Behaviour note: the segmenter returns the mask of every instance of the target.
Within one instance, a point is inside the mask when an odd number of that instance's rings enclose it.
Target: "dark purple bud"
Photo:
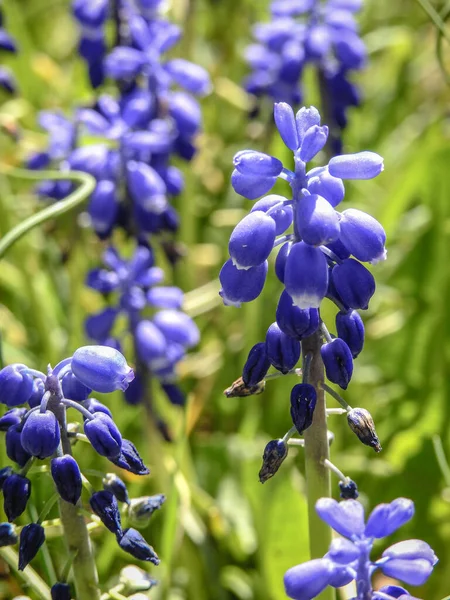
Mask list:
[[[20,467],[24,467],[25,465],[32,456],[23,448],[21,440],[21,432],[22,428],[21,424],[10,426],[6,434],[6,439],[5,437],[7,455],[13,462],[17,463]]]
[[[338,214],[327,200],[321,196],[313,194],[301,198],[297,204],[297,216],[298,230],[303,241],[307,244],[313,246],[318,246],[330,243],[338,239],[340,234],[340,227]]]
[[[371,414],[366,409],[360,408],[352,408],[347,414],[347,420],[351,429],[357,436],[362,443],[371,447],[378,453],[382,450],[379,439],[376,433],[374,423]]]
[[[300,340],[311,335],[318,328],[319,322],[319,314],[317,308],[301,309],[294,305],[293,300],[286,291],[283,291],[279,300],[276,313],[276,320],[279,327],[283,333],[295,339]]]
[[[277,440],[271,440],[265,447],[263,455],[263,463],[259,473],[259,479],[262,484],[275,475],[288,453],[288,447],[282,439]]]
[[[4,510],[10,523],[24,512],[31,493],[31,483],[29,479],[20,475],[14,473],[6,478],[3,484]]]
[[[320,347],[322,358],[325,368],[327,378],[332,382],[337,384],[343,389],[347,389],[349,383],[353,372],[353,361],[350,349],[346,343],[338,337]]]
[[[103,479],[102,482],[105,490],[113,494],[117,500],[124,503],[129,504],[130,502],[126,486],[124,482],[114,473],[107,473]]]
[[[93,413],[99,412],[103,413],[113,419],[113,415],[107,406],[97,400],[93,398],[89,398],[82,403],[82,404],[89,412]]]
[[[275,240],[276,227],[274,219],[261,211],[256,211],[250,213],[240,221],[231,234],[228,248],[234,266],[240,269],[247,269],[250,267],[256,267],[264,263],[272,251]]]
[[[161,508],[166,499],[166,497],[162,494],[132,499],[128,510],[128,514],[130,518],[130,523],[137,527],[142,528],[147,526],[153,513]]]
[[[265,283],[268,267],[267,261],[263,262],[262,264],[247,270],[237,269],[233,264],[230,258],[223,266],[220,272],[219,277],[222,288],[219,293],[221,296],[225,305],[233,305],[239,307],[242,302],[249,302],[257,298],[261,293]]]
[[[269,328],[266,335],[266,351],[268,359],[275,368],[285,374],[295,367],[300,357],[301,346],[299,342],[282,332],[277,323],[275,321]]]
[[[306,383],[302,383],[294,386],[292,389],[290,396],[290,404],[291,402],[290,412],[293,423],[297,429],[298,433],[301,434],[312,424],[314,411],[316,404],[317,396],[315,388],[311,385]]]
[[[130,440],[122,439],[122,445],[120,454],[118,458],[111,460],[115,465],[137,475],[146,475],[150,473],[149,469],[145,465],[136,448]]]
[[[30,414],[27,418],[21,432],[21,443],[25,451],[32,455],[42,459],[49,457],[56,451],[60,442],[60,429],[59,424],[53,412],[50,411],[42,412],[37,411]]]
[[[120,433],[112,418],[102,412],[93,413],[94,419],[84,421],[84,431],[95,450],[101,455],[106,457],[111,460],[119,458],[121,450],[122,438]]]
[[[51,596],[52,600],[71,600],[72,597],[70,585],[66,583],[60,582],[56,582],[51,588]]]
[[[45,392],[45,388],[44,381],[38,377],[33,380],[33,390],[31,395],[28,400],[28,404],[31,409],[40,405],[42,398]]]
[[[30,375],[26,373],[26,366],[21,364],[12,364],[0,370],[0,402],[11,407],[26,403],[31,395],[33,390],[33,379]]]
[[[266,354],[266,344],[262,342],[254,345],[250,351],[246,362],[243,368],[242,377],[245,386],[250,387],[254,386],[264,379],[270,367],[271,363]]]
[[[116,535],[121,535],[122,531],[120,514],[116,497],[111,492],[103,490],[104,491],[95,492],[90,499],[90,505],[94,513],[100,518],[102,522],[107,528],[110,531]]]
[[[156,565],[158,565],[160,561],[153,548],[149,545],[138,531],[132,528],[124,530],[123,534],[119,542],[119,546],[125,551],[130,554],[136,559],[141,560],[148,561]]]
[[[350,499],[356,500],[359,496],[358,489],[356,483],[350,479],[345,483],[341,481],[339,483],[340,493],[340,497],[345,500]]]
[[[1,469],[0,470],[0,491],[2,490],[4,482],[13,472],[13,471],[12,467],[8,466]]]
[[[0,431],[6,431],[14,425],[19,425],[21,422],[24,415],[26,414],[27,410],[26,408],[14,408],[7,411],[0,419]]]
[[[73,374],[85,385],[96,391],[104,393],[111,392],[115,390],[125,390],[134,377],[133,371],[128,365],[124,356],[118,351],[113,348],[106,346],[85,346],[77,349],[72,358],[71,365]]]
[[[43,526],[37,523],[32,523],[23,527],[20,534],[19,551],[19,562],[18,567],[22,572],[36,555],[38,551],[45,541],[45,532]]]
[[[76,505],[81,495],[82,487],[82,479],[80,470],[76,461],[71,455],[65,455],[64,456],[55,458],[51,460],[51,474],[57,490],[62,499],[69,503]]]
[[[286,261],[292,247],[292,242],[285,242],[281,247],[277,255],[275,262],[275,272],[278,279],[284,284]]]
[[[353,358],[356,358],[363,349],[365,333],[364,324],[359,314],[354,310],[347,312],[339,312],[336,316],[336,326],[337,334],[340,339],[344,340],[350,349]]]
[[[186,402],[186,397],[182,390],[177,385],[169,383],[162,383],[161,386],[167,397],[172,405],[179,406],[184,406]]]
[[[17,534],[16,534],[14,525],[7,523],[0,523],[0,547],[4,547],[17,544],[18,539]]]
[[[79,381],[70,370],[63,378],[61,383],[62,387],[62,391],[65,398],[80,402],[86,400],[89,396],[92,390]]]

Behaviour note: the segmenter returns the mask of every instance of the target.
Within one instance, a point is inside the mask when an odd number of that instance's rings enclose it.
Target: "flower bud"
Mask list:
[[[377,538],[381,538],[389,536],[406,523],[413,517],[415,509],[414,504],[410,499],[404,498],[398,498],[388,504],[381,504],[374,508],[368,519],[364,533],[366,537]]]
[[[314,411],[316,404],[317,396],[315,388],[311,385],[306,383],[302,383],[294,386],[291,391],[290,398],[291,405],[290,410],[292,421],[300,435],[312,424]]]
[[[433,565],[428,560],[422,559],[407,559],[393,558],[381,565],[381,569],[386,576],[399,579],[410,585],[418,586],[424,584],[432,572],[433,570]]]
[[[31,395],[33,390],[33,379],[26,371],[26,366],[21,364],[12,364],[0,370],[0,402],[11,407],[26,403]]]
[[[251,386],[247,386],[243,381],[242,377],[240,377],[233,382],[231,386],[224,390],[224,394],[227,398],[238,397],[245,397],[253,395],[258,395],[264,392],[265,388],[265,380],[261,381],[256,384]]]
[[[364,508],[360,502],[353,500],[347,500],[339,502],[331,498],[320,498],[316,503],[316,511],[320,518],[341,535],[350,539],[354,535],[358,536],[363,534],[364,530]]]
[[[45,385],[43,380],[39,378],[35,378],[33,381],[33,390],[31,395],[28,399],[28,404],[31,409],[40,405],[42,398],[45,392]]]
[[[108,236],[111,232],[118,219],[120,205],[115,182],[105,179],[98,182],[90,198],[87,210],[91,219],[91,223],[93,228],[102,240]]]
[[[266,194],[271,190],[277,181],[277,177],[263,177],[259,175],[244,175],[236,169],[232,172],[231,179],[232,186],[235,192],[251,200],[253,200]]]
[[[118,389],[124,391],[135,376],[132,370],[127,364],[125,359],[120,352],[112,348],[105,346],[85,346],[80,348],[74,353],[71,363],[72,372],[80,381],[80,382],[96,391],[104,393],[111,392]]]
[[[320,124],[320,113],[315,107],[311,106],[310,108],[302,107],[296,114],[296,124],[300,143],[302,141],[306,133],[311,127],[316,126]]]
[[[260,295],[265,283],[268,267],[267,260],[259,265],[246,270],[238,269],[234,266],[230,258],[223,266],[220,272],[219,277],[222,288],[219,293],[221,296],[225,305],[233,305],[239,307],[242,302],[249,302],[255,299]]]
[[[266,213],[270,212],[269,216],[274,220],[276,228],[275,231],[275,235],[279,235],[285,232],[290,226],[293,220],[293,213],[292,206],[285,204],[280,204],[289,202],[286,197],[272,194],[267,196],[266,196],[256,202],[249,213],[257,212],[257,211]],[[273,208],[277,205],[281,205],[275,209]]]
[[[275,262],[275,273],[278,279],[283,283],[284,283],[285,274],[285,270],[287,258],[293,245],[293,242],[288,241],[283,244],[280,249],[276,257]]]
[[[167,351],[168,345],[166,337],[160,329],[150,320],[144,319],[137,324],[134,334],[137,352],[140,359],[146,364],[150,366],[154,369],[167,364]]]
[[[32,456],[22,447],[21,437],[22,425],[18,424],[10,427],[6,433],[5,441],[6,443],[6,451],[7,455],[13,462],[17,463],[20,467],[24,467],[25,465]]]
[[[356,358],[363,349],[365,333],[364,324],[359,314],[354,310],[347,312],[339,312],[336,316],[336,328],[338,336],[341,339],[347,344],[351,352],[353,358]]]
[[[72,597],[70,585],[66,583],[60,582],[56,582],[51,588],[51,596],[52,600],[71,600]]]
[[[166,193],[166,186],[163,180],[156,170],[143,162],[127,161],[127,181],[131,196],[135,203],[147,211],[158,214],[162,213],[167,204]]]
[[[381,173],[384,169],[383,158],[374,152],[364,151],[354,154],[349,154],[336,156],[331,159],[328,164],[329,171],[332,176],[344,179],[372,179]]]
[[[274,103],[274,118],[276,126],[284,143],[290,150],[294,151],[298,149],[299,145],[299,138],[294,113],[290,105],[285,102]]]
[[[264,342],[262,342],[254,345],[250,351],[246,362],[243,368],[242,379],[244,383],[248,388],[256,385],[263,380],[271,364],[266,353],[266,346]]]
[[[307,244],[313,246],[318,246],[330,243],[338,239],[340,234],[340,225],[337,213],[328,201],[321,196],[314,194],[302,197],[297,204],[297,222],[298,230],[303,241]]]
[[[65,398],[80,402],[86,400],[89,396],[92,390],[79,381],[71,371],[68,371],[64,376],[61,383],[62,389],[63,394]]]
[[[84,431],[89,440],[97,453],[110,459],[110,460],[119,458],[121,450],[122,438],[120,433],[113,420],[102,412],[93,413],[94,419],[84,421]]]
[[[269,328],[266,335],[266,350],[267,356],[271,364],[278,370],[285,374],[295,367],[300,357],[301,347],[299,342],[291,337],[282,332],[277,323],[275,321]]]
[[[246,269],[260,265],[266,261],[274,246],[276,227],[275,222],[272,218],[261,211],[256,211],[248,214],[240,221],[231,234],[228,248],[234,266],[238,269]]]
[[[56,450],[60,442],[60,429],[59,424],[53,412],[49,411],[43,412],[37,411],[32,413],[28,416],[22,429],[20,440],[24,450],[33,456],[43,459],[51,456]]]
[[[83,0],[75,0],[72,4],[72,9],[74,16],[81,25],[90,28],[96,29],[101,27],[106,21],[108,14],[108,4],[107,0],[100,0],[94,3]]]
[[[340,239],[354,257],[363,262],[368,262],[375,263],[385,259],[387,254],[385,249],[386,235],[384,230],[380,223],[370,215],[356,209],[348,209],[342,212],[340,221],[341,231]]]
[[[383,558],[409,560],[420,559],[427,560],[431,565],[435,565],[438,561],[438,559],[431,547],[424,541],[416,539],[410,539],[394,544],[385,550],[382,555]]]
[[[281,172],[283,168],[283,165],[281,161],[274,157],[258,151],[250,150],[242,150],[235,155],[233,159],[233,163],[236,169],[245,176],[272,177],[277,177]]]
[[[66,454],[61,457],[53,458],[51,461],[51,474],[57,490],[62,499],[74,505],[77,503],[81,495],[82,487],[82,479],[80,470],[76,461],[72,456]]]
[[[275,440],[271,440],[265,447],[263,455],[263,463],[259,473],[259,479],[261,483],[265,483],[269,479],[275,475],[288,453],[288,447],[282,439]]]
[[[349,348],[345,342],[339,338],[335,338],[330,342],[324,344],[321,348],[321,354],[325,369],[327,378],[332,382],[337,384],[343,389],[347,389],[349,383],[353,372],[353,362],[351,353]]]
[[[121,518],[116,498],[111,492],[103,490],[104,491],[95,492],[90,499],[90,505],[94,513],[100,518],[102,522],[107,528],[110,531],[116,535],[120,535],[122,531],[121,526]]]
[[[111,493],[115,496],[117,500],[124,503],[129,504],[130,502],[126,486],[124,482],[114,473],[107,473],[103,479],[102,482],[105,490]]]
[[[8,466],[1,469],[0,470],[0,491],[2,490],[4,482],[13,472],[13,471],[12,467]]]
[[[88,337],[98,342],[102,342],[109,336],[118,313],[116,308],[108,307],[98,313],[91,315],[85,320],[85,330]]]
[[[359,495],[357,486],[355,482],[350,479],[345,483],[341,481],[339,483],[340,493],[340,497],[345,500],[352,499],[356,500]]]
[[[310,161],[326,144],[328,137],[328,127],[326,126],[321,127],[317,125],[314,125],[307,130],[302,140],[299,155],[301,160],[306,163]]]
[[[318,328],[319,322],[319,317],[318,310],[314,308],[306,309],[301,309],[294,305],[292,299],[285,290],[281,295],[277,306],[276,315],[276,322],[283,333],[295,339],[300,340],[311,335]]]
[[[165,63],[164,68],[171,76],[177,84],[193,94],[203,96],[209,94],[211,90],[211,83],[207,71],[200,66],[184,59],[176,58]]]
[[[178,91],[171,93],[168,99],[168,103],[169,113],[176,123],[178,130],[183,136],[192,137],[200,130],[201,126],[202,116],[200,107],[197,101],[191,96],[183,92]]]
[[[138,531],[132,528],[125,529],[118,545],[125,551],[132,555],[135,559],[148,561],[156,565],[158,565],[160,561],[153,548],[149,545]]]
[[[103,413],[113,419],[113,415],[107,406],[103,404],[94,398],[89,398],[81,403],[87,410],[93,414],[97,412]]]
[[[291,296],[295,305],[302,309],[313,308],[319,308],[321,302],[327,293],[328,281],[328,268],[326,259],[324,255],[320,250],[302,242],[298,242],[293,245],[287,257],[284,278],[287,293]]]
[[[122,439],[122,444],[120,454],[118,458],[111,460],[115,465],[137,475],[146,475],[150,473],[149,469],[145,465],[136,448],[130,440]]]
[[[170,383],[162,383],[161,386],[162,389],[165,393],[171,404],[175,406],[184,406],[186,402],[186,397],[185,395],[178,385]]]
[[[7,411],[0,419],[0,430],[5,432],[14,425],[19,425],[22,421],[23,416],[26,414],[27,410],[26,408],[14,408]]]
[[[347,420],[351,429],[357,436],[362,443],[374,448],[375,452],[379,453],[382,449],[375,430],[375,426],[372,418],[370,414],[366,409],[360,408],[352,408],[347,414]]]
[[[287,571],[284,576],[284,581],[285,591],[288,597],[297,600],[308,600],[314,598],[320,594],[328,585],[333,573],[333,563],[325,558],[309,560],[308,562],[294,566]]]
[[[335,287],[344,304],[350,308],[357,309],[367,309],[371,298],[375,291],[375,281],[373,275],[360,263],[353,258],[343,260],[341,264],[336,264],[332,270],[332,279]]]
[[[200,337],[199,331],[193,320],[184,312],[176,310],[161,310],[154,315],[153,322],[156,326],[163,334],[168,341],[178,344],[184,347],[192,347],[198,344]]]
[[[351,541],[345,538],[340,537],[332,540],[328,552],[326,556],[336,563],[343,565],[352,563],[360,557],[360,549]]]
[[[28,564],[36,555],[38,551],[45,541],[45,532],[43,527],[37,523],[32,523],[23,527],[20,534],[19,553],[19,563],[18,567],[22,572]]]
[[[130,521],[130,523],[136,527],[142,528],[147,526],[153,513],[157,510],[160,509],[166,498],[163,494],[159,494],[155,495],[132,499],[128,509],[128,514]]]
[[[307,188],[310,193],[319,195],[326,199],[332,207],[336,207],[344,198],[345,194],[345,189],[342,179],[334,177],[328,171],[327,167],[319,167],[309,171],[307,175]]]
[[[31,493],[31,483],[29,479],[20,475],[14,473],[6,478],[3,484],[4,510],[10,523],[24,512]]]

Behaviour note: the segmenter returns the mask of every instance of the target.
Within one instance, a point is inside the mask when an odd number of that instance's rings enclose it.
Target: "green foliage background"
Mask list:
[[[294,449],[275,478],[261,487],[257,478],[263,446],[269,439],[281,436],[290,426],[288,400],[292,379],[270,381],[263,396],[226,400],[222,390],[238,377],[246,354],[273,321],[280,285],[272,276],[259,300],[239,310],[220,305],[215,278],[225,257],[230,230],[252,205],[235,194],[229,184],[232,155],[244,147],[265,148],[288,161],[290,157],[278,138],[267,131],[271,106],[264,107],[260,122],[247,122],[248,99],[239,87],[246,70],[241,53],[250,39],[251,24],[268,16],[266,0],[173,0],[169,15],[185,27],[185,38],[173,53],[203,64],[213,76],[215,91],[203,103],[206,127],[199,141],[200,151],[191,166],[182,165],[188,185],[178,204],[182,224],[179,237],[190,251],[172,277],[188,293],[187,306],[202,331],[202,343],[181,367],[182,385],[190,394],[186,415],[156,397],[175,437],[172,444],[163,441],[141,408],[126,407],[119,395],[108,400],[125,437],[132,438],[152,469],[152,476],[141,479],[124,474],[133,496],[163,492],[169,500],[143,533],[163,559],[160,567],[150,569],[161,584],[148,595],[155,600],[276,600],[284,598],[282,576],[285,569],[309,558],[302,453]],[[369,66],[356,78],[365,96],[361,108],[351,111],[345,151],[374,150],[385,157],[385,172],[374,181],[349,183],[345,204],[366,210],[381,220],[388,234],[389,261],[373,268],[378,287],[370,309],[364,314],[368,338],[345,399],[372,412],[384,450],[377,456],[349,432],[343,417],[331,416],[332,460],[358,483],[366,509],[404,495],[416,502],[416,516],[392,541],[414,536],[428,541],[441,559],[428,584],[415,594],[427,600],[439,600],[450,594],[450,478],[439,468],[432,437],[438,436],[450,458],[450,309],[450,157],[447,84],[436,59],[436,30],[419,4],[410,0],[367,0],[360,20],[369,52]],[[4,362],[23,362],[40,369],[63,358],[84,342],[82,325],[85,315],[102,305],[98,297],[83,286],[84,273],[97,263],[103,246],[86,230],[78,228],[76,215],[72,214],[29,234],[10,251],[0,266],[0,322]],[[76,56],[76,35],[68,0],[4,0],[8,30],[19,40],[20,54],[4,60],[17,74],[22,95],[0,104],[0,125],[18,124],[20,138],[17,143],[3,131],[1,138],[1,163],[20,164],[29,151],[44,146],[45,138],[35,122],[39,109],[60,107],[66,112],[92,99],[83,64]],[[0,176],[0,235],[38,208],[29,184]],[[93,534],[102,586],[107,590],[128,560],[107,531]],[[40,553],[32,565],[46,580],[63,565],[63,545],[56,528],[47,545],[49,556]],[[15,573],[0,579],[0,599],[29,592]],[[75,448],[75,454],[85,469],[110,469],[95,453]],[[49,478],[38,476],[31,498],[38,512],[47,497]],[[306,104],[318,103],[314,74],[307,72]],[[333,330],[334,308],[324,307],[325,320]],[[7,462],[2,448],[1,465]]]

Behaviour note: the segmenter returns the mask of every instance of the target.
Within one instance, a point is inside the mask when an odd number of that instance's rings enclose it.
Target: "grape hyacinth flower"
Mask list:
[[[252,71],[245,81],[245,89],[259,99],[266,95],[275,101],[282,101],[298,106],[302,101],[303,94],[301,78],[305,67],[311,64],[316,67],[321,84],[321,90],[329,103],[332,122],[332,143],[336,152],[341,150],[340,133],[347,125],[347,108],[360,104],[359,91],[351,80],[351,72],[362,68],[366,61],[366,49],[358,33],[358,26],[354,16],[361,8],[362,0],[347,2],[343,0],[309,0],[297,2],[291,2],[283,0],[273,0],[271,4],[271,21],[267,23],[257,23],[253,30],[256,41],[246,48],[245,58]]]
[[[99,455],[105,456],[116,465],[138,475],[149,473],[133,444],[122,437],[108,408],[90,396],[92,392],[108,393],[117,390],[125,391],[134,378],[134,374],[121,353],[110,346],[84,346],[76,350],[72,356],[60,362],[53,368],[49,366],[46,374],[21,364],[9,365],[0,370],[0,402],[10,408],[0,419],[0,430],[6,432],[6,444],[8,457],[19,466],[17,471],[8,466],[0,470],[0,486],[3,493],[4,509],[10,523],[24,513],[32,491],[30,468],[37,459],[45,460],[51,457],[49,473],[56,488],[55,501],[59,497],[63,503],[78,507],[82,506],[82,487],[86,480],[70,450],[79,439],[90,444]],[[91,491],[90,504],[92,510],[115,535],[119,544],[123,535],[117,496],[124,502],[130,503],[125,485],[117,476],[110,474],[105,480],[110,488],[97,492],[87,483]],[[23,570],[34,557],[45,540],[45,530],[42,521],[53,504],[50,498],[38,521],[24,526],[20,534],[19,569]],[[0,545],[10,545],[17,541],[14,530],[5,523],[0,528]],[[83,417],[84,434],[78,434],[80,426],[66,422],[69,408],[78,411]],[[139,541],[140,553],[149,555],[153,552],[143,538]],[[28,404],[28,408],[18,407],[22,404]],[[34,385],[37,380],[43,385]]]
[[[268,370],[271,365],[282,374],[294,373],[301,353],[302,341],[319,330],[325,341],[320,348],[327,378],[345,390],[352,377],[354,360],[362,350],[364,339],[364,324],[357,311],[366,309],[375,290],[374,276],[362,263],[375,263],[386,258],[385,233],[381,225],[370,215],[355,209],[336,210],[345,197],[344,179],[372,179],[383,171],[383,159],[377,154],[367,151],[354,154],[333,156],[326,165],[308,168],[308,163],[326,146],[329,127],[321,124],[319,111],[313,107],[300,109],[295,115],[288,103],[276,103],[274,110],[275,122],[283,142],[293,152],[294,170],[288,169],[275,157],[254,150],[244,150],[235,154],[232,184],[236,192],[252,201],[262,196],[231,233],[229,245],[230,258],[220,272],[221,296],[225,305],[239,306],[258,297],[262,291],[268,271],[268,260],[274,248],[280,247],[275,263],[275,273],[284,287],[278,303],[275,322],[269,326],[265,340],[252,348],[243,369],[242,378],[243,392],[239,391],[238,381],[227,391],[227,395],[242,395],[264,382]],[[308,383],[308,366],[303,364],[303,383],[294,387],[291,399],[291,414],[295,431],[300,434],[311,425],[315,404],[314,388]],[[381,447],[372,423],[370,432],[366,426],[370,418],[358,419],[362,409],[353,410],[345,403],[344,408],[349,412],[349,424],[361,441],[379,451]],[[325,297],[329,299],[340,309],[335,320],[338,337],[332,337],[320,317],[320,306]],[[290,186],[292,194],[284,196],[270,193],[277,179],[284,179]]]
[[[162,269],[154,265],[153,253],[149,247],[138,246],[130,260],[124,260],[111,245],[104,253],[104,263],[107,268],[93,270],[88,274],[87,283],[91,288],[103,293],[110,303],[98,313],[88,317],[85,326],[88,337],[97,342],[115,347],[119,346],[127,332],[131,335],[135,352],[137,368],[135,380],[124,393],[126,400],[132,405],[143,401],[147,393],[144,383],[149,376],[156,378],[171,404],[184,404],[184,397],[181,391],[176,385],[176,366],[184,358],[186,350],[197,344],[199,340],[199,332],[193,320],[182,311],[183,293],[178,287],[161,285],[164,275]],[[127,318],[126,330],[113,333],[115,323],[119,321],[121,314]]]
[[[319,516],[341,536],[333,539],[327,553],[323,558],[315,559],[293,567],[286,572],[284,579],[285,590],[288,597],[294,600],[312,600],[329,586],[337,588],[356,580],[357,596],[352,600],[384,600],[388,598],[401,598],[405,600],[412,597],[404,588],[394,585],[387,585],[374,592],[372,587],[371,578],[375,571],[380,570],[387,576],[397,579],[414,586],[421,585],[427,580],[438,560],[432,549],[426,542],[419,540],[408,540],[394,544],[385,550],[379,560],[371,561],[370,554],[375,541],[390,535],[411,519],[414,513],[414,503],[406,498],[399,498],[388,504],[381,504],[374,509],[365,523],[363,506],[356,500],[344,500],[339,503],[331,498],[321,498],[316,505],[316,510]]]

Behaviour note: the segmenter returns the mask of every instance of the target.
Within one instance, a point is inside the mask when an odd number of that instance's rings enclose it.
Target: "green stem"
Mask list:
[[[71,210],[80,204],[88,198],[94,189],[96,184],[95,179],[87,173],[75,171],[64,172],[50,171],[34,171],[22,169],[10,168],[1,165],[0,169],[5,175],[17,178],[41,181],[44,180],[67,180],[81,183],[80,187],[75,190],[64,199],[53,204],[44,209],[20,223],[6,234],[0,241],[0,258],[3,257],[8,249],[23,236],[34,228],[49,220],[57,217]]]
[[[0,557],[13,569],[17,576],[21,578],[27,585],[30,589],[34,591],[37,596],[40,600],[51,600],[50,588],[47,585],[30,565],[23,571],[17,571],[18,557],[17,552],[10,547],[0,547]]]
[[[305,464],[308,510],[309,533],[310,555],[311,559],[320,558],[327,552],[332,539],[332,532],[328,525],[321,520],[316,513],[315,506],[318,499],[331,496],[330,473],[323,462],[329,459],[329,446],[327,432],[327,424],[325,394],[321,384],[324,378],[324,368],[320,351],[322,340],[320,332],[318,329],[313,335],[302,341],[302,347],[303,361],[307,355],[311,354],[308,382],[316,388],[317,400],[312,425],[304,432],[305,450]],[[316,598],[323,600],[334,600],[335,592],[333,588],[329,587]]]

